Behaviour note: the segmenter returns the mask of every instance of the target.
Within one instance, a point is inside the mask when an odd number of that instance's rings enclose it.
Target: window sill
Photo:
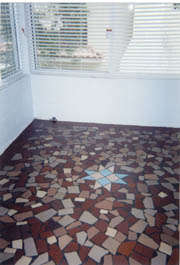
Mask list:
[[[0,91],[5,89],[10,85],[23,78],[27,75],[21,72],[20,72],[16,74],[11,77],[8,78],[8,79],[1,81],[0,82]]]
[[[41,75],[67,77],[75,77],[94,78],[113,79],[141,79],[152,80],[156,79],[163,80],[171,79],[176,80],[180,80],[180,75],[178,74],[164,74],[142,73],[144,74],[136,73],[138,74],[132,73],[124,73],[114,74],[102,72],[103,73],[88,72],[72,71],[61,71],[61,72],[53,70],[47,69],[49,70],[42,70],[36,69],[38,70],[31,70],[31,74],[36,75]]]

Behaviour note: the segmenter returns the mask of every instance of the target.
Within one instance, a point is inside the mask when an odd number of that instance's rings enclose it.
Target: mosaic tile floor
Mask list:
[[[177,265],[179,259],[178,252],[179,236],[178,215],[179,195],[178,191],[179,171],[179,163],[180,131],[172,129],[158,129],[139,128],[123,126],[106,126],[60,123],[54,124],[50,122],[35,120],[9,149],[2,158],[0,173],[0,263],[21,265],[60,264],[76,265],[81,264],[128,265]]]

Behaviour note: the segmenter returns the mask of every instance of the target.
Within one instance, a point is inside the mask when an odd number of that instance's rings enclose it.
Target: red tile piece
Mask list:
[[[175,248],[172,253],[172,255],[171,255],[167,264],[168,265],[178,265],[179,263],[179,252],[178,248]]]
[[[152,258],[154,251],[154,250],[148,247],[142,245],[138,243],[137,244],[134,250],[135,251],[142,255],[146,257],[146,256],[150,258]]]
[[[78,251],[79,247],[79,245],[75,242],[71,242],[71,244],[70,242],[66,248],[65,247],[63,251],[65,252],[69,252]]]
[[[49,254],[56,264],[60,264],[60,262],[63,257],[62,253],[58,246],[55,244],[51,245],[49,247]]]
[[[161,227],[164,223],[165,225],[166,219],[167,221],[167,216],[165,216],[165,215],[161,213],[157,213],[155,221],[155,225],[158,227]]]
[[[37,250],[39,254],[44,253],[48,251],[47,243],[45,239],[44,240],[42,239],[37,239],[36,242]]]
[[[137,253],[133,252],[130,256],[131,257],[135,260],[139,262],[141,264],[146,265],[150,265],[150,261],[149,258],[143,256]]]
[[[82,262],[84,262],[84,261],[88,255],[88,254],[90,250],[90,248],[85,246],[81,246],[79,251],[79,255]]]

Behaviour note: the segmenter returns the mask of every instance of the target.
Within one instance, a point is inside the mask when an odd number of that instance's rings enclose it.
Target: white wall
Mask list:
[[[18,23],[18,27],[17,32],[19,39],[19,48],[21,56],[22,66],[24,74],[22,78],[3,87],[0,87],[0,156],[6,149],[18,136],[32,121],[34,118],[32,98],[31,80],[30,79],[28,59],[27,38],[22,32],[21,28],[25,28],[25,24],[24,3],[18,3],[17,5]]]
[[[33,120],[32,97],[32,93],[30,85],[30,78],[26,75],[21,79],[0,90],[0,156],[5,150],[15,139],[31,122]]]
[[[59,120],[64,121],[87,122],[95,122],[100,123],[151,126],[180,127],[180,81],[164,79],[166,80],[122,79],[113,79],[91,78],[36,75],[32,75],[31,79],[33,95],[33,100],[35,117],[41,119],[49,119],[54,116]]]

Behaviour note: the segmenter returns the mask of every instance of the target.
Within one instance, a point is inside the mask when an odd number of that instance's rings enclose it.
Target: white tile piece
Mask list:
[[[157,249],[159,246],[154,240],[145,234],[141,234],[139,238],[138,237],[138,242],[140,242],[140,243],[153,249]]]
[[[4,216],[9,210],[9,209],[2,206],[0,208],[0,216]]]
[[[24,256],[23,256],[14,264],[17,265],[29,265],[32,259],[32,258]]]
[[[65,256],[67,261],[69,265],[78,265],[82,264],[82,261],[80,259],[78,254],[76,253],[78,252],[72,251],[74,252],[65,253]]]
[[[12,198],[12,194],[10,193],[6,193],[8,194],[4,194],[3,197],[3,201],[6,201]]]
[[[36,196],[39,198],[43,198],[47,193],[47,192],[40,190],[38,190]]]
[[[24,198],[17,198],[16,201],[16,203],[24,203],[29,202],[29,200]]]
[[[69,225],[75,221],[77,221],[75,219],[68,215],[65,215],[65,216],[61,218],[58,222],[60,224],[65,227],[65,226]]]
[[[25,225],[29,222],[25,221],[21,221],[23,222],[17,222],[16,225],[20,226]]]
[[[0,181],[0,185],[3,185],[7,183],[8,182],[10,181],[7,179],[3,179],[1,180]]]
[[[131,211],[132,215],[133,215],[137,218],[139,219],[143,219],[144,221],[145,218],[142,210],[140,209],[134,208],[133,207]]]
[[[168,218],[166,222],[174,225],[178,225],[178,220],[173,218]]]
[[[121,243],[116,240],[110,237],[109,237],[103,242],[102,246],[108,250],[108,251],[114,255],[115,255],[120,244]]]
[[[110,224],[109,222],[109,226],[113,228],[120,224],[120,223],[124,221],[124,218],[120,216],[117,216],[112,218]]]
[[[62,203],[64,207],[65,208],[73,208],[74,206],[74,204],[73,204],[71,199],[65,199],[61,201],[63,202]]]
[[[75,201],[80,202],[84,202],[85,200],[85,198],[76,197],[75,200]]]
[[[92,247],[93,245],[93,243],[91,241],[87,240],[86,241],[84,244],[84,246],[88,247]]]
[[[160,245],[159,251],[160,251],[170,256],[172,253],[172,246],[169,245],[163,242],[161,242]]]
[[[151,264],[152,265],[166,265],[166,255],[162,253],[158,252],[157,251],[157,256],[153,258],[152,257]]]
[[[71,168],[65,168],[63,169],[64,173],[65,174],[71,174]]]
[[[8,215],[11,216],[12,216],[19,211],[12,209],[8,211]]]
[[[141,181],[144,181],[144,176],[139,176],[139,180]]]
[[[79,194],[80,193],[79,186],[69,186],[67,187],[68,189],[68,193],[73,194]]]
[[[49,245],[53,244],[57,242],[57,240],[55,236],[50,236],[52,237],[48,237],[47,240],[48,244],[51,244]]]
[[[169,224],[165,225],[166,227],[175,232],[177,229],[178,228],[174,225],[172,224]]]
[[[100,213],[103,214],[108,214],[108,210],[100,209]]]
[[[177,210],[178,208],[175,204],[171,203],[167,205],[162,207],[165,211]]]
[[[58,211],[58,215],[60,216],[72,214],[74,213],[74,209],[72,208],[67,208],[59,210]]]
[[[30,256],[34,256],[38,255],[35,243],[33,238],[32,237],[24,239],[24,243],[25,255],[29,257]]]
[[[117,230],[113,228],[109,227],[108,226],[105,234],[106,234],[106,235],[111,237],[115,237],[117,233]]]
[[[5,248],[4,253],[10,253],[15,254],[17,249],[11,248],[7,248],[9,247]]]
[[[44,253],[40,255],[35,259],[33,263],[30,264],[32,265],[41,265],[47,263],[49,259],[49,256],[47,252],[45,253]]]
[[[84,211],[80,217],[79,220],[80,221],[90,224],[92,224],[96,223],[98,219],[89,212],[88,211]]]
[[[148,224],[146,224],[148,223],[142,220],[138,220],[135,224],[132,225],[129,229],[137,233],[142,233],[144,231]]]
[[[31,205],[31,208],[36,208],[42,206],[42,203],[38,203]]]
[[[55,215],[55,214],[58,212],[53,209],[48,209],[48,210],[41,212],[34,216],[36,217],[36,218],[42,222],[45,222]]]
[[[152,215],[145,213],[145,216],[147,220],[150,227],[156,226],[155,225],[155,217],[152,216]]]
[[[126,197],[128,201],[128,198],[130,200],[134,200],[135,199],[135,195],[132,193],[126,193]]]
[[[144,207],[147,208],[154,208],[154,206],[153,201],[151,197],[145,197],[143,201]]]
[[[18,239],[20,240],[16,240],[12,241],[12,248],[17,249],[22,249],[23,244],[22,243],[22,239]]]
[[[76,233],[77,241],[80,245],[84,245],[85,242],[87,238],[87,233],[83,231]]]
[[[63,250],[72,240],[72,238],[68,235],[64,234],[66,235],[62,235],[62,236],[58,238],[58,244],[61,250]]]
[[[144,212],[149,214],[150,215],[154,216],[157,212],[157,210],[149,209],[145,209]]]
[[[89,253],[88,252],[88,256],[97,262],[100,263],[102,257],[108,253],[110,251],[105,250],[105,249],[100,247],[96,245],[94,245],[91,249]]]
[[[162,192],[161,192],[157,195],[161,198],[164,198],[168,196],[166,193]]]

